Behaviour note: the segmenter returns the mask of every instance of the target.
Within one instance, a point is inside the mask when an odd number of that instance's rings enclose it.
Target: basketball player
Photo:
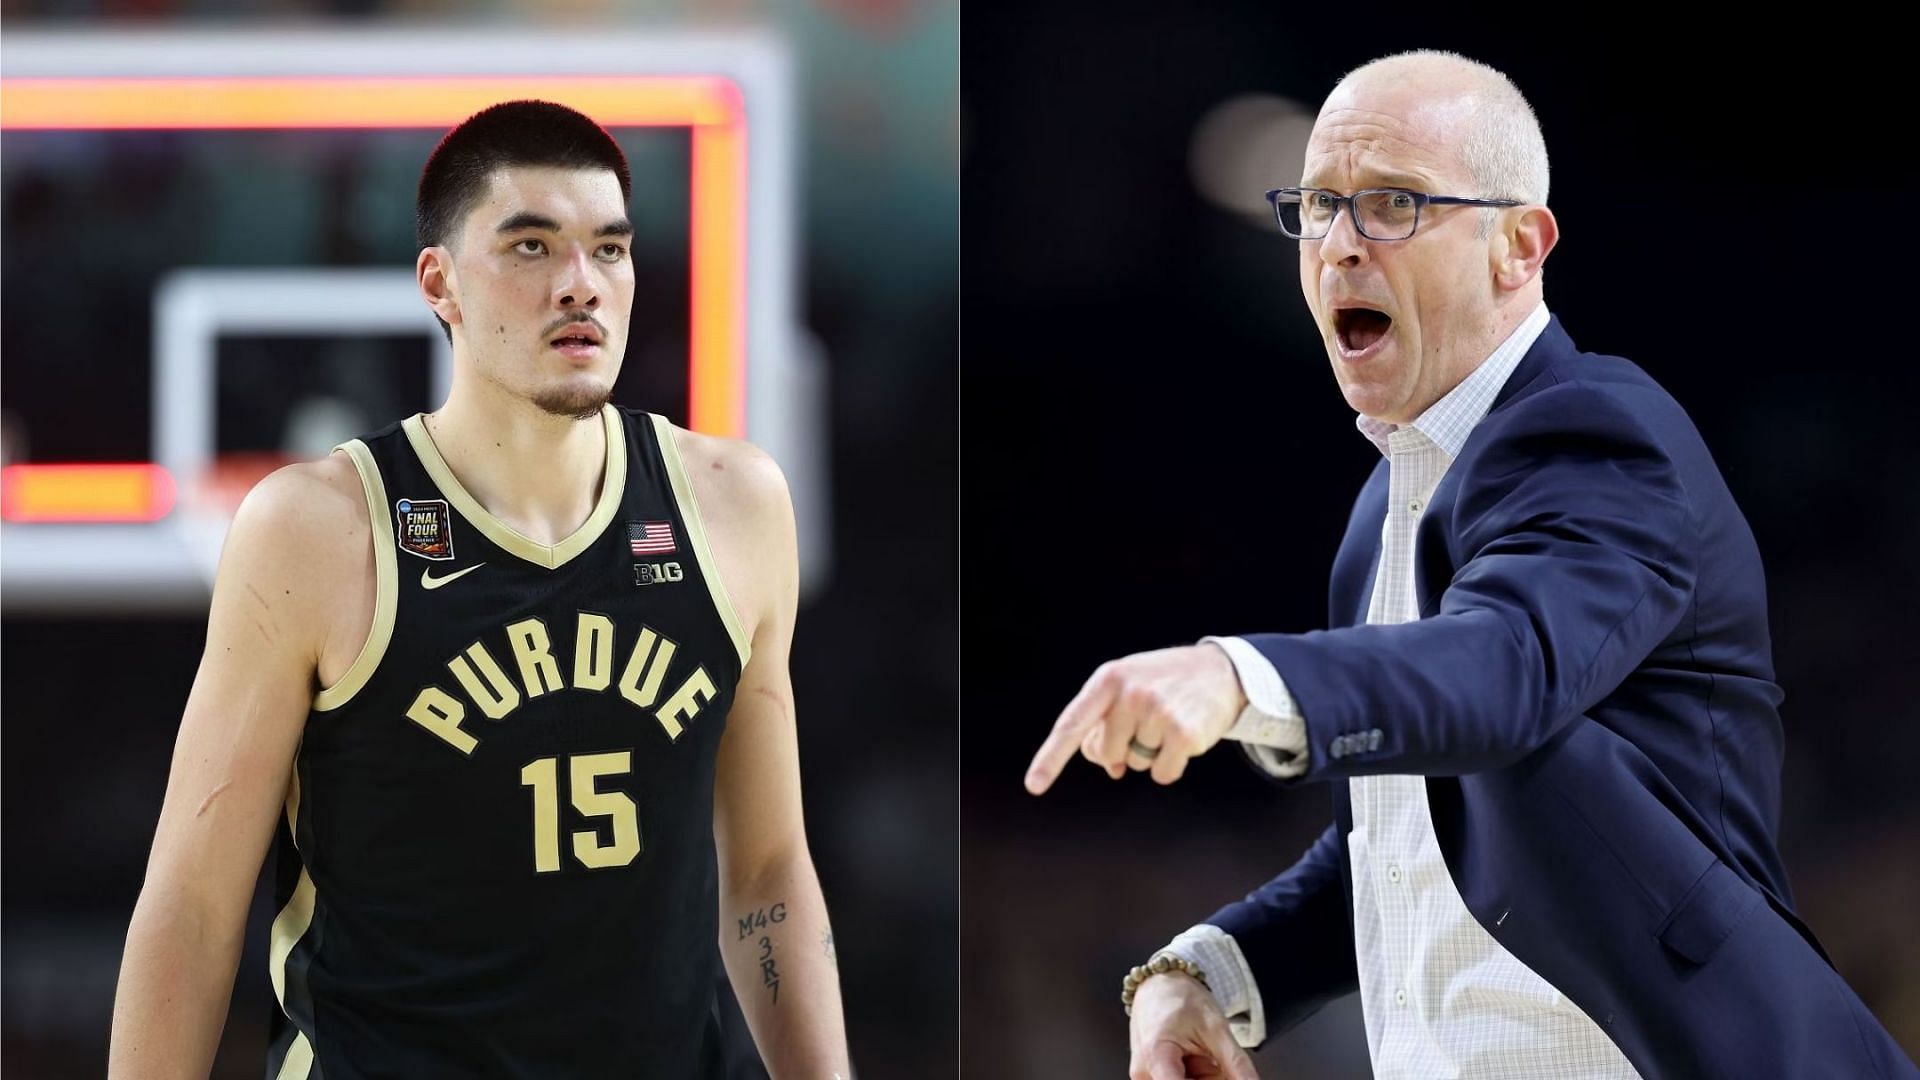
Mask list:
[[[269,951],[276,1010],[267,1077],[715,1077],[723,1074],[715,1001],[715,940],[756,1042],[773,1076],[849,1076],[831,933],[803,830],[788,653],[798,599],[792,506],[780,470],[761,450],[607,404],[626,348],[634,286],[627,163],[614,141],[587,117],[554,104],[514,101],[484,110],[446,135],[427,163],[419,188],[418,288],[450,337],[457,371],[445,405],[267,477],[238,508],[214,587],[206,650],[185,711],[145,883],[130,928],[116,1002],[110,1068],[114,1077],[207,1076],[222,1029],[253,884],[277,828],[280,899]]]

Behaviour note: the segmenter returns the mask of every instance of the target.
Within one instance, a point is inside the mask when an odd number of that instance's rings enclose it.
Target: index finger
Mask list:
[[[1060,715],[1049,735],[1037,752],[1026,773],[1025,785],[1031,794],[1039,795],[1048,790],[1061,769],[1078,747],[1083,734],[1103,718],[1115,698],[1115,689],[1110,666],[1102,665]]]

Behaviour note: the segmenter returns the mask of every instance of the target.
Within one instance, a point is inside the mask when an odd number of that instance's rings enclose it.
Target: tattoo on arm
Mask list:
[[[770,991],[772,1004],[778,1005],[779,977],[774,956],[774,948],[770,937],[762,936],[759,940],[761,951],[759,958],[764,986]]]
[[[739,918],[737,926],[738,932],[736,941],[744,941],[754,936],[757,931],[764,931],[769,924],[779,924],[784,922],[787,916],[787,910],[784,902],[779,902],[768,908],[761,908]]]
[[[780,978],[774,955],[775,951],[769,926],[783,923],[787,916],[787,908],[783,901],[766,908],[762,908],[739,918],[737,925],[738,932],[736,941],[746,941],[759,934],[757,944],[760,950],[757,958],[763,979],[763,986],[770,992],[772,1003],[777,1005]]]
[[[837,953],[832,931],[829,929],[823,932],[822,944],[825,955],[837,970]]]

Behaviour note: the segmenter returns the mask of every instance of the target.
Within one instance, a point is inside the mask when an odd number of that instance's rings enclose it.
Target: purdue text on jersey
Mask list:
[[[470,703],[490,721],[503,721],[524,701],[569,688],[603,694],[614,684],[620,697],[635,708],[648,712],[670,738],[677,739],[688,723],[715,694],[717,688],[704,665],[695,665],[656,711],[665,678],[679,646],[648,626],[639,627],[616,685],[612,679],[617,628],[608,616],[580,611],[569,648],[556,649],[543,619],[531,618],[507,625],[502,632],[519,678],[517,682],[507,675],[482,638],[445,663],[464,695],[460,698],[437,684],[420,689],[405,716],[464,754],[471,754],[478,740],[462,726]],[[573,657],[570,685],[554,654]]]

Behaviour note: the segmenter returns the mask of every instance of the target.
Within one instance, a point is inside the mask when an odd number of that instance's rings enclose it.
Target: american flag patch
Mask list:
[[[632,554],[638,555],[674,554],[677,550],[670,522],[639,522],[629,523],[629,535]]]

